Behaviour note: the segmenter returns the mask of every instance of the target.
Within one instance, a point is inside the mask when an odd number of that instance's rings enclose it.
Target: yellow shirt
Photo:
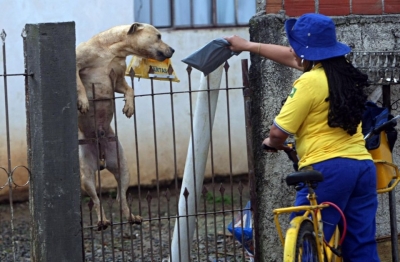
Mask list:
[[[299,168],[333,158],[340,157],[362,160],[367,159],[372,159],[365,146],[365,142],[361,130],[361,122],[357,129],[357,133],[351,136],[341,128],[331,128],[328,124],[328,118],[329,102],[325,101],[329,94],[327,78],[321,64],[317,64],[311,71],[305,73],[293,83],[293,88],[279,114],[275,119],[274,123],[279,129],[288,134],[295,136],[297,153],[300,159],[299,164]]]

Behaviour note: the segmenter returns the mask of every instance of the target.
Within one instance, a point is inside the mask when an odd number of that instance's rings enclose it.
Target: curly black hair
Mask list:
[[[340,56],[320,61],[325,71],[327,77],[329,89],[329,96],[325,101],[329,101],[328,124],[331,127],[339,127],[345,130],[349,135],[353,135],[357,132],[357,128],[361,121],[367,99],[365,89],[368,85],[368,76],[352,65],[344,56]]]

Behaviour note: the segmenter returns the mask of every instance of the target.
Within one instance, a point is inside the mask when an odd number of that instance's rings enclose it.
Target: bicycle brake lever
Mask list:
[[[365,134],[364,140],[366,140],[373,136],[373,135],[377,135],[379,134],[388,127],[392,127],[396,126],[397,122],[396,122],[400,117],[400,115],[398,115],[396,116],[377,127],[371,131],[366,135]]]
[[[284,151],[287,155],[289,159],[293,162],[293,167],[295,171],[298,171],[298,165],[299,159],[298,161],[297,153],[295,149],[291,148],[290,150],[284,150]]]
[[[286,150],[283,151],[287,154],[287,155],[290,160],[295,163],[299,162],[298,161],[297,154],[295,150],[291,148],[292,149]]]

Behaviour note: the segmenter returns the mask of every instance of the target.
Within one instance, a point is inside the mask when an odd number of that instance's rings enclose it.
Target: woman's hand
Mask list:
[[[269,137],[267,137],[263,142],[262,144],[270,148],[274,148],[272,149],[265,149],[265,151],[270,152],[277,152],[277,150],[291,150],[291,147],[288,146],[284,144],[281,144],[271,143],[271,138]]]
[[[269,136],[268,138],[264,139],[263,143],[262,141],[263,149],[267,152],[277,152],[277,149],[275,147],[271,146],[270,140]]]
[[[255,43],[253,43],[236,35],[232,35],[234,36],[224,37],[231,45],[229,47],[232,51],[237,52],[246,51],[250,51],[251,45]]]

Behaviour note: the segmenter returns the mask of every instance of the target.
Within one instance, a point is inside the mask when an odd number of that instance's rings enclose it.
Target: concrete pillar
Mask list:
[[[28,24],[24,27],[26,32],[25,56],[28,76],[27,100],[28,142],[28,156],[31,173],[30,182],[30,209],[32,218],[31,223],[31,255],[32,261],[75,261],[83,261],[83,248],[80,200],[81,196],[78,152],[77,101],[76,83],[75,28],[75,22],[60,23]]]

